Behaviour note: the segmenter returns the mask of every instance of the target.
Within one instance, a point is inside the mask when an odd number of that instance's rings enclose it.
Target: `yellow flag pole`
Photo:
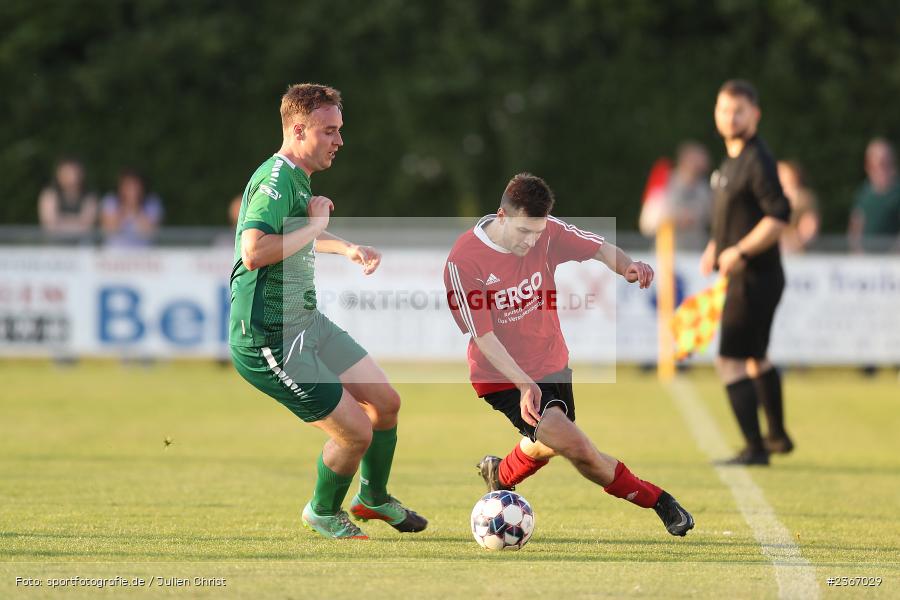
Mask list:
[[[670,329],[670,324],[672,320],[675,308],[675,278],[674,267],[675,245],[675,234],[674,227],[671,221],[665,220],[658,229],[656,236],[656,267],[658,347],[657,376],[662,381],[670,381],[675,375],[674,343]]]

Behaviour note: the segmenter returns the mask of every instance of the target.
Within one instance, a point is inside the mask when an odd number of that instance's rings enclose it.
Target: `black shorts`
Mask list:
[[[575,406],[572,383],[572,370],[567,368],[561,371],[548,375],[536,382],[541,390],[542,394],[540,406],[541,417],[549,406],[559,406],[571,421],[575,422]],[[521,394],[517,388],[486,394],[484,398],[494,409],[503,413],[523,436],[535,441],[536,428],[527,423],[522,419],[520,406]]]
[[[779,265],[764,271],[748,270],[732,277],[729,282],[722,314],[719,355],[728,358],[753,358],[760,359],[766,357],[774,315],[784,289],[785,283],[784,273]]]

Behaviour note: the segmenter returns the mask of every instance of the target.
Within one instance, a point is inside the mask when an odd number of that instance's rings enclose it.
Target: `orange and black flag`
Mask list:
[[[682,360],[695,353],[703,352],[708,348],[718,329],[724,304],[728,282],[727,278],[722,277],[709,287],[687,298],[679,305],[674,314],[671,324],[671,328],[675,345],[675,360]]]

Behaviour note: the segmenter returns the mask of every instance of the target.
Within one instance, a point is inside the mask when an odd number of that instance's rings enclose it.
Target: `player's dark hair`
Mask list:
[[[308,83],[290,85],[281,100],[280,110],[283,128],[289,126],[296,117],[305,118],[317,109],[323,106],[333,105],[342,110],[342,102],[339,90],[324,85]]]
[[[545,217],[550,213],[555,201],[553,193],[550,188],[543,179],[529,173],[519,173],[512,178],[506,187],[502,196],[500,204],[506,211],[515,211],[524,210],[526,217]]]
[[[79,168],[83,169],[84,167],[82,162],[79,158],[74,155],[70,155],[66,154],[58,157],[55,164],[56,170],[64,165],[73,165]]]
[[[719,93],[725,93],[733,97],[744,97],[755,106],[759,106],[759,100],[758,93],[754,85],[747,80],[739,79],[733,79],[725,82],[719,89]]]
[[[123,167],[118,174],[118,181],[120,182],[125,179],[134,179],[138,181],[143,188],[146,188],[146,180],[143,174],[137,169],[133,167]]]

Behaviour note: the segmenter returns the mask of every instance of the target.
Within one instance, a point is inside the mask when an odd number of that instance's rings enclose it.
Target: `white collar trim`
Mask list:
[[[292,169],[296,169],[296,165],[290,160],[287,157],[280,153],[276,153],[273,155],[281,159],[287,163]]]
[[[473,229],[473,232],[476,237],[486,245],[495,251],[506,254],[510,254],[511,251],[500,246],[492,241],[484,229],[484,226],[495,220],[496,215],[487,215],[481,218]]]

